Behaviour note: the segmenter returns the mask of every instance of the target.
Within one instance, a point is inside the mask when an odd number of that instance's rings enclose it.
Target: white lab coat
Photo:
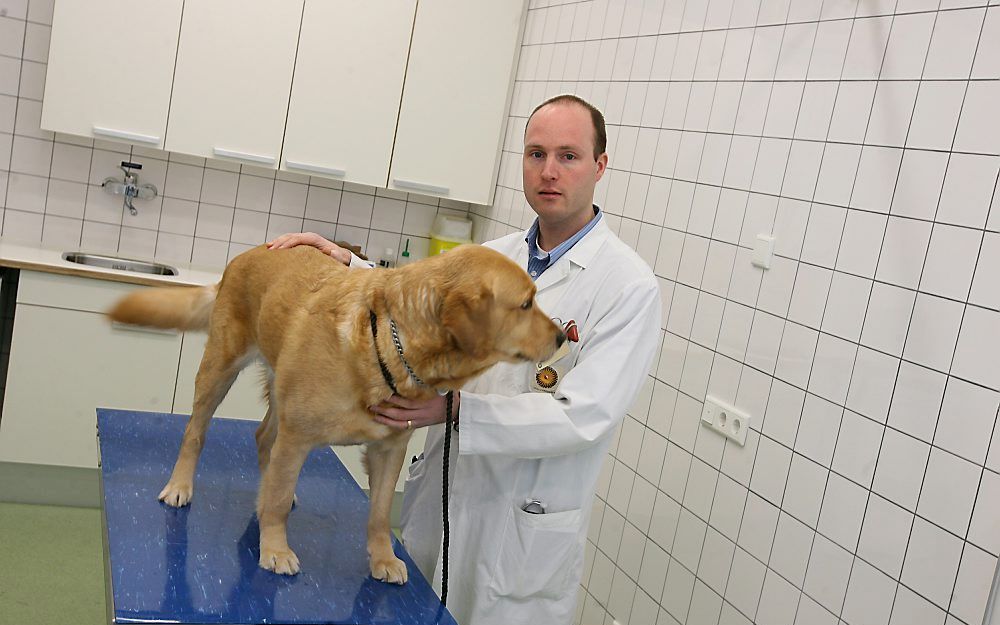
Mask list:
[[[530,391],[535,365],[501,363],[467,385],[461,392],[460,429],[452,436],[450,508],[449,608],[461,625],[571,624],[582,571],[586,533],[598,475],[615,431],[645,380],[657,348],[661,307],[657,279],[639,256],[612,233],[603,219],[537,280],[537,304],[550,316],[577,322],[581,339],[557,367],[566,370],[554,392]],[[404,544],[422,571],[440,591],[440,569],[443,425],[429,429],[423,458],[411,463],[404,493],[402,527]],[[527,245],[522,231],[486,244],[527,266]],[[521,509],[527,499],[539,500],[546,505],[546,514],[528,514]]]

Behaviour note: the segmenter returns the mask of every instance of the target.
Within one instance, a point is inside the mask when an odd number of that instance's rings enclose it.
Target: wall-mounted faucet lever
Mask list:
[[[108,192],[114,195],[123,195],[124,206],[128,208],[131,215],[135,216],[139,213],[132,203],[135,198],[146,200],[154,198],[158,193],[155,186],[148,183],[139,185],[138,176],[130,170],[141,170],[142,164],[122,161],[119,168],[124,172],[124,182],[114,177],[107,177],[101,185]]]

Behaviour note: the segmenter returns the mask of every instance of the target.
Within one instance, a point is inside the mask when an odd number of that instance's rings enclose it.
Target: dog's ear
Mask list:
[[[475,358],[484,358],[489,355],[490,335],[489,320],[491,293],[484,288],[472,291],[462,288],[456,288],[449,292],[444,301],[441,317],[442,324],[451,336],[458,348]]]

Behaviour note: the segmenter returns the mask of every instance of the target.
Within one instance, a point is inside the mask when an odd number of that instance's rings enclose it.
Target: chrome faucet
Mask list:
[[[148,183],[139,185],[137,174],[133,173],[131,169],[141,170],[142,164],[122,161],[119,168],[125,173],[124,182],[112,177],[107,177],[101,185],[110,194],[124,196],[124,206],[128,208],[131,215],[135,216],[139,213],[132,203],[135,198],[146,200],[154,198],[158,193],[156,187]]]

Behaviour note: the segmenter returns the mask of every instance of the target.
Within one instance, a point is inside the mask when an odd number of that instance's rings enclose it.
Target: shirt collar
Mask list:
[[[528,248],[529,260],[543,261],[548,260],[546,267],[551,266],[589,232],[594,228],[601,219],[603,214],[598,206],[593,204],[594,216],[586,225],[565,241],[547,252],[539,248],[537,241],[539,229],[539,222],[537,217],[527,232],[525,238]]]

